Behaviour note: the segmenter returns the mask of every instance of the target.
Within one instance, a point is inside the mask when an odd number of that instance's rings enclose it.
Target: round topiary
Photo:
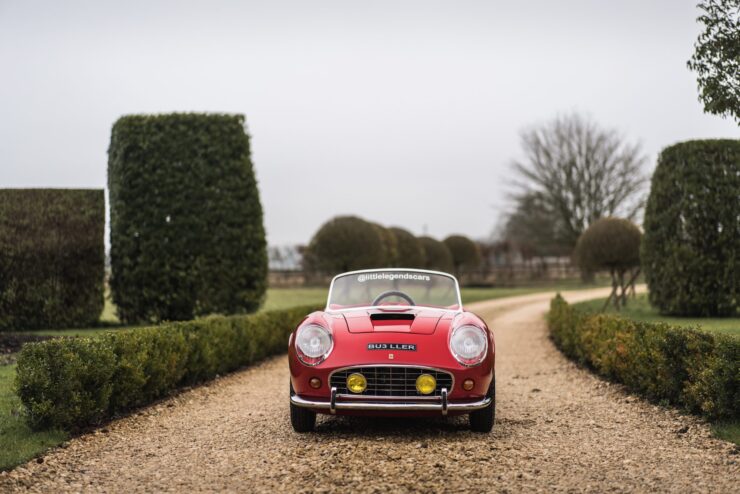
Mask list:
[[[385,245],[380,230],[374,225],[358,217],[350,216],[333,218],[320,227],[312,239],[308,247],[308,254],[313,268],[321,272],[334,274],[353,270],[384,267],[387,261]]]
[[[454,268],[458,275],[465,271],[477,269],[480,265],[482,261],[482,257],[478,245],[470,239],[461,235],[450,235],[443,241],[448,248],[452,256]]]
[[[639,266],[640,261],[639,253],[642,234],[637,226],[629,220],[610,217],[598,219],[588,227],[579,238],[576,245],[575,254],[576,261],[581,269],[591,272],[603,269],[619,272],[623,272],[631,268]]]
[[[449,249],[445,243],[427,236],[417,238],[424,250],[425,258],[424,268],[446,272],[452,272],[454,269],[453,259]]]
[[[697,140],[677,144],[662,150],[652,180],[651,189],[645,212],[644,227],[645,233],[641,249],[642,263],[649,289],[650,300],[662,313],[685,316],[731,316],[737,312],[739,299],[740,273],[740,140]]]
[[[629,220],[610,217],[606,217],[593,222],[580,236],[576,245],[574,256],[577,263],[583,272],[590,273],[605,269],[610,272],[613,290],[605,304],[605,309],[611,300],[617,309],[627,304],[627,287],[634,287],[634,282],[639,272],[640,259],[639,254],[642,233],[636,225]]]
[[[412,234],[406,230],[396,227],[392,227],[388,229],[395,237],[398,248],[398,255],[397,266],[408,268],[423,268],[425,263],[424,249],[418,239]]]

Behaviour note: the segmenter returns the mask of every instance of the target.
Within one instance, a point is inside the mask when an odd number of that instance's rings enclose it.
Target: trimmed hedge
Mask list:
[[[684,316],[730,316],[737,313],[740,302],[740,184],[740,140],[692,140],[663,149],[652,179],[650,195],[646,206],[641,254],[642,265],[650,292],[650,302],[663,313]]]
[[[250,146],[243,115],[194,114],[124,116],[113,125],[109,153],[108,172],[111,214],[111,291],[121,320],[125,322],[184,320],[213,313],[234,314],[254,312],[260,307],[266,291],[267,259],[262,207],[250,157]]]
[[[103,190],[43,189],[0,189],[0,330],[15,330],[90,326],[98,321],[104,302],[104,246],[105,200]]]
[[[419,242],[423,248],[425,261],[424,268],[450,273],[454,270],[453,257],[445,243],[427,236],[418,237]]]
[[[399,227],[392,227],[388,229],[396,239],[398,250],[398,258],[396,261],[398,267],[409,268],[424,268],[425,262],[425,253],[424,248],[418,238],[408,231]]]
[[[631,389],[657,401],[666,401],[712,419],[736,419],[740,417],[740,338],[661,323],[650,323],[630,320],[611,315],[586,313],[576,310],[559,295],[552,300],[548,320],[551,337],[559,349],[566,355],[579,363],[587,366],[606,378],[625,384]]]
[[[471,271],[479,268],[482,262],[482,257],[479,246],[469,238],[461,235],[450,235],[442,241],[448,248],[452,256],[454,268],[457,274],[461,274],[464,271]]]
[[[311,306],[264,312],[246,316],[214,316],[194,321],[164,324],[159,326],[110,332],[98,337],[84,338],[62,338],[24,345],[17,362],[16,390],[26,410],[29,425],[35,429],[55,427],[72,430],[98,423],[115,415],[164,397],[179,387],[204,381],[253,363],[268,356],[285,352],[288,335],[308,313],[318,309]]]
[[[381,237],[383,245],[383,251],[385,255],[385,264],[389,266],[397,266],[399,261],[399,244],[397,238],[391,230],[377,223],[371,223],[375,228]]]

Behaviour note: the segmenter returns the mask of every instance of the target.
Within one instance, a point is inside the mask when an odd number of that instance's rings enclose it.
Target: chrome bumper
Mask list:
[[[337,388],[331,388],[331,399],[328,401],[308,400],[295,395],[290,396],[291,403],[296,406],[319,410],[327,410],[333,414],[338,410],[373,411],[437,411],[446,416],[448,411],[467,412],[481,409],[491,404],[492,400],[489,396],[477,401],[460,403],[449,403],[447,397],[448,393],[446,388],[442,389],[441,395],[438,401],[420,402],[369,401],[337,401]]]

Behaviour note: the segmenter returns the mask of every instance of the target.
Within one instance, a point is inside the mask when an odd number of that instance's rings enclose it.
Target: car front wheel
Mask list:
[[[316,413],[309,409],[294,405],[291,401],[290,406],[290,416],[293,429],[297,432],[302,433],[314,431],[316,420]],[[291,383],[290,392],[291,397],[295,394]]]
[[[495,376],[486,395],[492,399],[489,405],[482,409],[471,412],[469,416],[470,427],[473,432],[489,432],[492,430],[495,418]]]

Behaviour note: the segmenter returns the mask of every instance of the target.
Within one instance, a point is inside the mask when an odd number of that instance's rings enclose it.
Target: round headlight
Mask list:
[[[331,333],[326,329],[321,326],[313,324],[309,324],[302,327],[297,331],[296,340],[296,348],[299,359],[306,365],[317,365],[326,359],[332,348],[332,340]]]
[[[481,363],[487,353],[488,339],[485,331],[478,327],[470,325],[465,325],[454,329],[451,335],[449,344],[451,352],[458,362],[467,366],[473,366]]]

